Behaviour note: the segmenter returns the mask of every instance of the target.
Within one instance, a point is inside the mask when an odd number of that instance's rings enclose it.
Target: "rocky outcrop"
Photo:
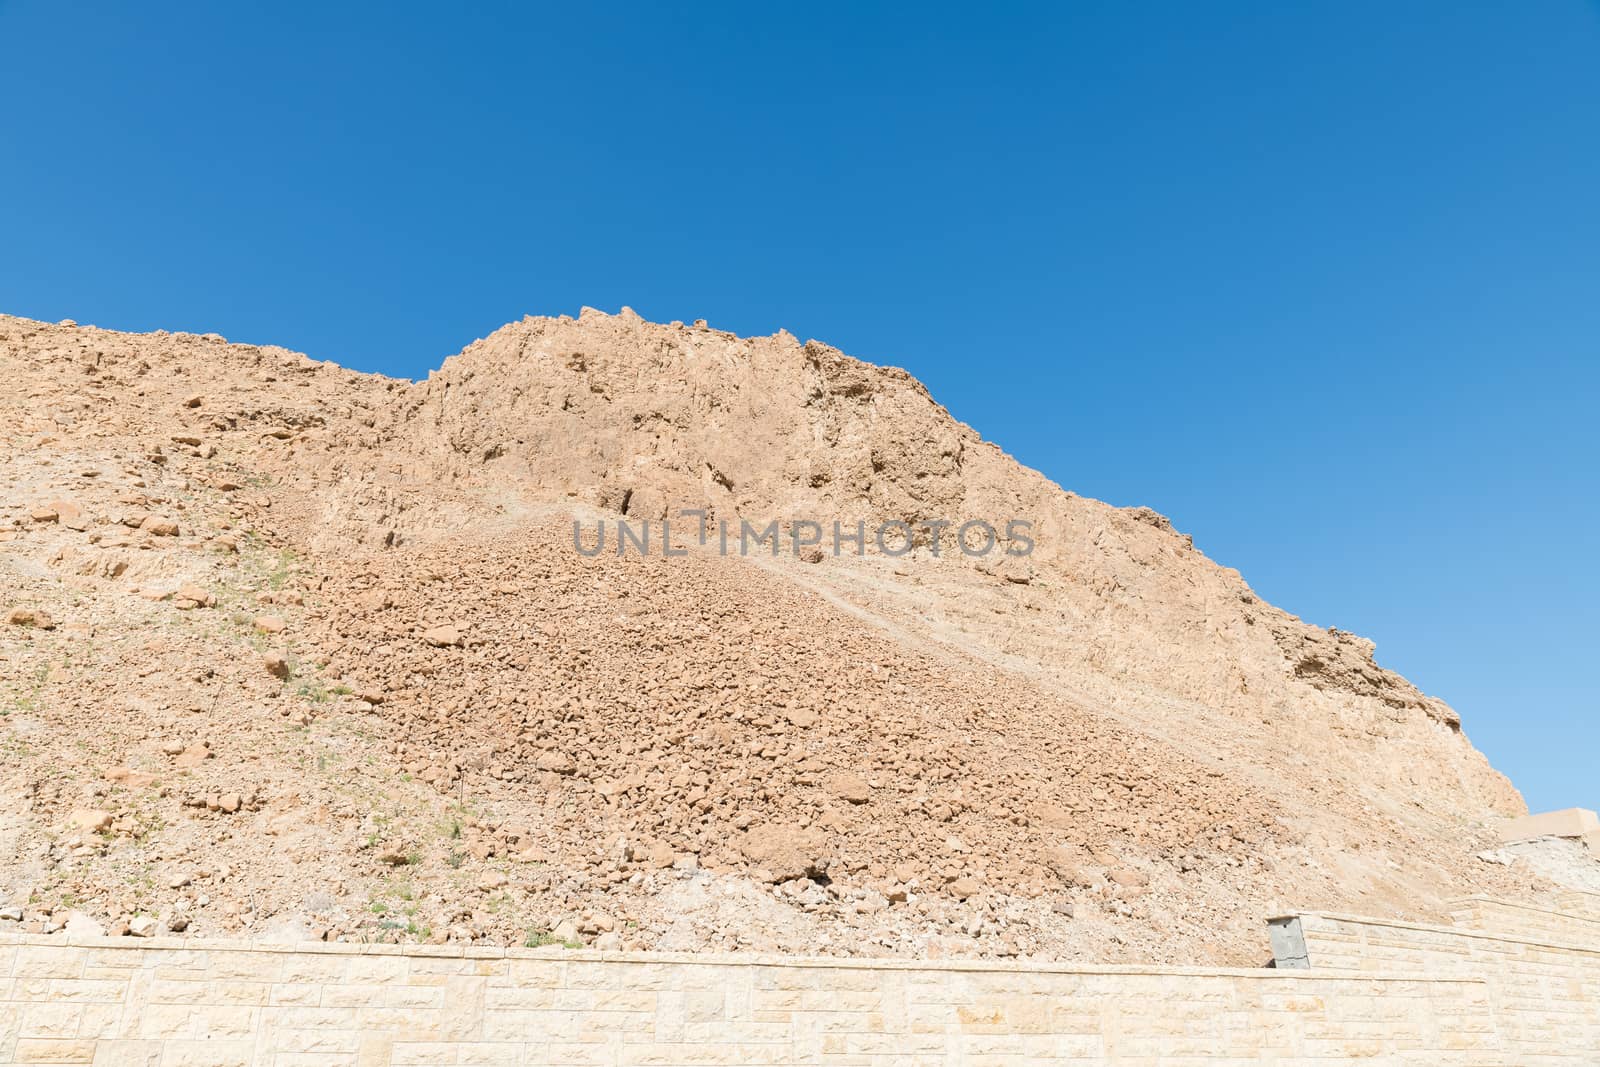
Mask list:
[[[538,943],[608,938],[607,945],[1245,961],[1256,951],[1255,916],[1283,902],[1426,916],[1471,885],[1511,895],[1536,888],[1528,872],[1478,862],[1498,813],[1521,813],[1519,797],[1470,745],[1453,711],[1374,662],[1371,644],[1274,609],[1150,508],[1120,509],[1064,491],[952,419],[912,377],[782,333],[765,339],[587,311],[580,318],[524,319],[470,346],[421,383],[357,374],[286,351],[184,334],[137,335],[0,317],[0,429],[6,457],[0,560],[6,751],[0,901],[34,930],[64,929],[70,915],[128,931]],[[572,524],[670,519],[683,508],[755,523],[954,520],[897,551],[719,555],[710,544],[674,558],[574,551]],[[971,518],[1001,530],[1001,552],[976,558],[960,551],[954,525]],[[1006,555],[1009,519],[1026,519],[1031,553]]]

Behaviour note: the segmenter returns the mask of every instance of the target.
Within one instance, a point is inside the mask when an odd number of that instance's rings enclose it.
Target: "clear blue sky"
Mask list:
[[[787,329],[914,372],[959,417],[1068,488],[1117,503],[1153,505],[1285,609],[1375,638],[1380,659],[1460,709],[1468,732],[1538,808],[1599,804],[1597,406],[1600,380],[1600,9],[1582,0],[980,5],[529,5],[90,3],[1,0],[0,311],[128,329],[186,329],[285,345],[360,368],[418,377],[467,342],[524,313],[574,313],[584,304],[756,333]]]

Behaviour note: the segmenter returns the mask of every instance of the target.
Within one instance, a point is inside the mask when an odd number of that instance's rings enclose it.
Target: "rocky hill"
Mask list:
[[[952,419],[912,377],[785,334],[758,338],[587,310],[578,318],[527,318],[472,344],[421,383],[358,374],[287,351],[186,334],[130,334],[0,316],[0,752],[0,913],[32,929],[187,930],[211,936],[459,941],[905,955],[1019,955],[1106,960],[1257,962],[1261,915],[1287,905],[1437,918],[1444,900],[1477,890],[1536,897],[1548,887],[1525,866],[1483,862],[1496,818],[1524,811],[1520,797],[1468,742],[1453,711],[1375,663],[1370,641],[1310,626],[1268,604],[1150,509],[1119,509],[1066,492]],[[616,521],[673,524],[683,556],[615,552]],[[783,550],[721,554],[714,530],[777,520]],[[911,539],[832,551],[832,522],[910,531]],[[574,546],[573,524],[609,525],[614,540],[593,556]],[[975,519],[998,531],[991,552],[962,551],[960,524]],[[823,544],[794,549],[815,522]]]

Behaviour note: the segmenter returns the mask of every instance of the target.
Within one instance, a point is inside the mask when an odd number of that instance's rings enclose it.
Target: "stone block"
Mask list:
[[[1578,838],[1593,831],[1600,831],[1600,815],[1590,809],[1570,808],[1525,816],[1511,821],[1501,828],[1501,841],[1510,843],[1548,836]]]
[[[93,1062],[95,1041],[80,1040],[35,1039],[20,1038],[16,1043],[14,1057],[16,1064],[87,1064]]]
[[[160,1067],[164,1047],[163,1042],[156,1040],[133,1040],[120,1039],[96,1041],[94,1050],[93,1067]]]
[[[39,945],[20,945],[12,964],[11,975],[16,978],[78,978],[82,975],[90,950],[71,946]]]
[[[84,1010],[82,1005],[48,1002],[30,1003],[22,1007],[17,1035],[23,1038],[69,1038],[78,1036],[78,1029]]]

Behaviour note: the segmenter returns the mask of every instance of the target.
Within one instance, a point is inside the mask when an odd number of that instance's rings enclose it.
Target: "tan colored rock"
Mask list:
[[[175,605],[196,608],[208,608],[214,606],[216,601],[213,595],[198,585],[191,583],[184,583],[173,595]]]
[[[560,775],[571,775],[578,769],[572,759],[563,753],[552,751],[542,752],[537,758],[535,765],[541,771],[549,772]]]
[[[1050,846],[1042,851],[1042,859],[1047,867],[1068,885],[1089,885],[1090,881],[1082,869],[1082,855],[1076,850],[1060,846]]]
[[[82,831],[92,833],[107,830],[112,826],[113,818],[111,813],[96,809],[74,809],[69,816],[69,823],[74,827]]]
[[[846,771],[838,771],[829,776],[827,787],[838,798],[854,805],[866,804],[871,798],[872,791],[868,781],[856,773]]]
[[[104,776],[107,781],[133,788],[142,788],[155,784],[158,779],[157,775],[147,772],[133,770],[125,766],[116,766],[106,770]]]
[[[184,746],[174,759],[174,765],[179,768],[196,768],[213,757],[212,749],[208,743],[201,742]]]
[[[676,858],[675,853],[670,844],[664,841],[657,840],[646,845],[636,847],[634,851],[634,859],[656,869],[666,869],[672,867]]]
[[[802,729],[808,728],[816,724],[819,718],[818,713],[810,708],[787,708],[783,714],[790,724]]]
[[[66,500],[53,501],[50,506],[56,510],[59,522],[63,527],[79,532],[86,532],[89,523],[83,508],[74,501]]]
[[[40,609],[24,608],[14,608],[8,614],[7,619],[8,625],[45,630],[55,629],[55,622],[50,614]]]
[[[358,607],[365,611],[374,612],[386,609],[393,605],[393,596],[386,590],[379,589],[366,591],[356,595],[355,602]]]
[[[447,625],[429,628],[422,633],[422,640],[431,647],[456,647],[463,644],[463,636],[457,627]]]
[[[97,938],[106,936],[106,927],[91,916],[79,911],[72,911],[66,916],[62,931],[69,937]]]
[[[254,618],[253,627],[259,632],[270,635],[281,633],[287,628],[287,624],[283,618],[271,615]]]
[[[813,831],[794,826],[767,824],[753,827],[735,840],[734,845],[753,865],[762,871],[764,880],[775,883],[808,877],[826,872],[829,864],[823,855],[824,845],[821,836]]]
[[[966,876],[954,879],[948,886],[949,892],[958,899],[965,900],[979,893],[981,886],[977,879]]]
[[[1149,883],[1149,876],[1142,872],[1129,868],[1116,868],[1107,872],[1107,877],[1117,885],[1127,887],[1143,887]]]

